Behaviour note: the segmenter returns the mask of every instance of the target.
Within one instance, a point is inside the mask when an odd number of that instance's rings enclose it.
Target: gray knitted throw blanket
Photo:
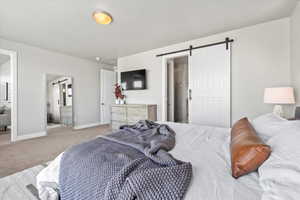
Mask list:
[[[192,175],[192,167],[190,163],[186,163],[175,159],[167,152],[175,146],[175,132],[166,125],[162,125],[148,121],[141,121],[131,126],[123,126],[117,131],[109,135],[84,143],[74,146],[63,154],[60,166],[59,187],[61,200],[132,200],[136,199],[147,200],[178,200],[183,199],[190,182]]]

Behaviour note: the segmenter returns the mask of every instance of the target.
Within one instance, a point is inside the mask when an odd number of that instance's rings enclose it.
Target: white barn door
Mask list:
[[[231,127],[231,53],[230,48],[227,50],[225,45],[219,45],[203,48],[192,50],[192,56],[189,57],[189,90],[190,94],[189,115],[189,119],[190,123],[195,124],[208,125],[212,126],[227,127]]]

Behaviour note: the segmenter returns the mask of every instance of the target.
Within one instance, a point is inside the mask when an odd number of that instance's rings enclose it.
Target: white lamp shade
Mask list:
[[[273,104],[295,104],[295,102],[294,89],[291,87],[280,87],[276,88],[267,88],[265,89],[264,98],[264,103]]]

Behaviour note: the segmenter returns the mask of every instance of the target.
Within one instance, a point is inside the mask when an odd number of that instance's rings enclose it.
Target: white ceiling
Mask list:
[[[5,55],[1,54],[0,54],[0,65],[1,65],[7,62],[8,60],[9,62],[10,56]]]
[[[0,13],[0,37],[29,44],[72,55],[95,60],[96,55],[102,58],[107,62],[115,62],[111,59],[184,41],[216,33],[230,30],[288,16],[289,16],[298,0],[126,0],[22,0],[1,0]],[[110,13],[115,21],[110,25],[98,25],[92,19],[92,12],[97,9],[101,9]]]

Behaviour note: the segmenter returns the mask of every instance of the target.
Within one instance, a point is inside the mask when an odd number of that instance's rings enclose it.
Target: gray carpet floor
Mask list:
[[[11,137],[10,132],[10,130],[4,131],[1,129],[0,132],[0,146],[7,144],[10,144]]]
[[[99,135],[104,135],[110,132],[111,128],[108,126],[99,126],[97,127],[79,130],[73,130],[69,128],[64,128],[64,127],[49,129],[47,136],[38,138],[11,143],[4,142],[1,144],[0,142],[0,177],[4,177],[15,173],[34,166],[42,164],[53,159],[67,148],[73,145],[77,144],[93,139]]]

